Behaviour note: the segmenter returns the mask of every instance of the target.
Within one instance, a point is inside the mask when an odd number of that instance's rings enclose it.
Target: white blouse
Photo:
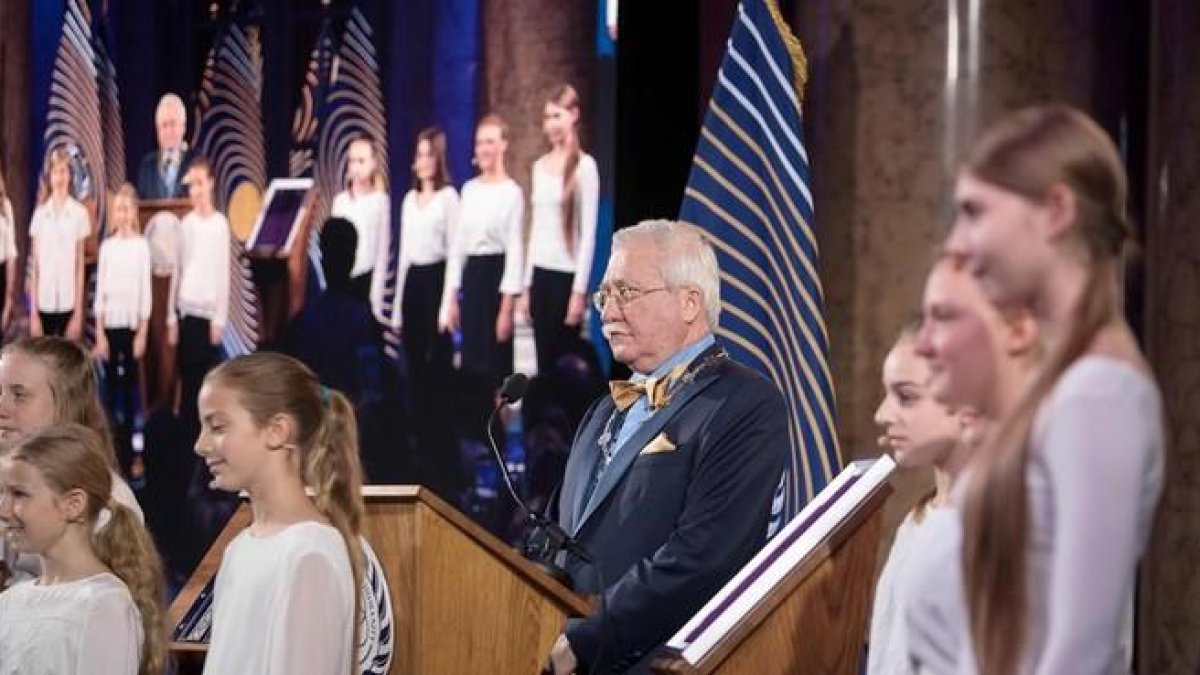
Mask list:
[[[331,215],[348,219],[354,226],[357,234],[357,243],[351,276],[356,277],[372,273],[369,298],[374,314],[381,316],[386,281],[388,260],[391,244],[390,219],[390,197],[385,191],[376,191],[360,196],[354,196],[347,190],[335,195],[331,208]]]
[[[1044,675],[1071,673],[1101,675],[1128,672],[1129,655],[1126,635],[1137,562],[1145,548],[1162,487],[1164,452],[1161,397],[1154,382],[1122,361],[1092,354],[1069,366],[1035,418],[1026,477],[1032,525],[1027,559],[1031,602],[1021,673]],[[932,515],[918,542],[922,554],[911,565],[906,591],[910,654],[919,673],[976,673],[977,669],[969,636],[962,566],[962,522],[957,508]],[[968,487],[970,478],[961,478],[959,484]]]
[[[919,554],[915,543],[934,511],[943,510],[928,506],[924,510],[920,519],[910,512],[897,529],[889,554],[875,589],[873,610],[870,625],[867,675],[910,675],[913,671],[908,659],[903,590],[908,568],[913,558]]]
[[[589,283],[595,247],[598,207],[599,180],[595,160],[585,152],[581,157],[575,171],[576,188],[574,208],[575,232],[574,252],[567,247],[562,219],[562,203],[563,177],[546,172],[543,159],[533,165],[531,202],[532,220],[528,257],[523,284],[527,288],[532,284],[532,272],[534,267],[573,274],[572,292],[585,294]]]
[[[452,186],[446,186],[436,192],[425,205],[418,204],[418,191],[410,190],[405,196],[402,206],[398,271],[391,318],[394,327],[399,327],[401,322],[401,305],[408,269],[414,265],[429,265],[447,260],[454,237],[459,205],[458,195]]]
[[[467,182],[463,188],[454,241],[448,263],[446,277],[447,297],[461,287],[462,273],[467,256],[505,254],[505,265],[498,292],[516,296],[522,292],[524,196],[519,185],[511,179],[489,183],[476,178]]]
[[[100,246],[97,272],[94,311],[97,316],[103,316],[103,328],[127,328],[136,330],[142,321],[148,321],[151,313],[151,258],[149,245],[143,236],[114,236],[105,240]]]
[[[11,202],[5,197],[0,203],[0,263],[11,261],[17,257],[18,253],[15,241],[15,222]],[[8,289],[11,294],[13,289]]]
[[[0,675],[137,675],[143,636],[140,614],[125,584],[111,573],[103,573],[80,580],[46,586],[33,581],[23,582],[0,594]]]
[[[226,549],[215,583],[212,634],[204,670],[205,674],[253,673],[257,675],[326,675],[351,672],[356,597],[351,566],[344,540],[334,527],[310,521],[294,524],[268,537],[255,537],[248,529],[240,533]]]
[[[68,197],[61,210],[54,209],[54,199],[50,198],[36,208],[32,217],[29,234],[35,249],[34,263],[37,270],[36,307],[37,311],[58,313],[74,311],[75,305],[76,279],[78,243],[90,235],[91,227],[87,211],[78,201]]]
[[[205,218],[193,210],[182,219],[179,236],[179,266],[175,282],[174,301],[168,308],[168,323],[175,323],[178,315],[189,315],[210,320],[215,327],[222,327],[226,324],[228,315],[232,258],[230,230],[225,216],[215,211]]]

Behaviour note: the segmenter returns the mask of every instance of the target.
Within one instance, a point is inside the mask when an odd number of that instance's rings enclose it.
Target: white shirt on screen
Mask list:
[[[141,322],[149,319],[152,306],[151,283],[152,270],[149,244],[143,236],[111,236],[100,245],[97,271],[94,310],[97,315],[102,315],[104,328],[127,328],[136,330]]]
[[[230,230],[225,216],[215,211],[206,217],[192,210],[182,219],[179,235],[179,264],[173,302],[168,309],[168,323],[176,323],[178,315],[188,315],[210,320],[215,327],[223,327],[228,319],[230,277],[232,260]]]
[[[248,528],[239,534],[227,548],[215,581],[212,635],[203,673],[210,675],[253,673],[257,675],[326,675],[351,671],[356,597],[350,559],[342,536],[331,526],[307,520],[265,537],[255,537]]]
[[[573,214],[576,221],[574,247],[568,247],[564,234],[562,205],[563,177],[547,172],[542,159],[533,165],[531,203],[532,219],[528,256],[524,280],[525,288],[531,285],[533,267],[573,274],[572,292],[585,293],[588,289],[595,245],[598,210],[599,178],[595,160],[584,152],[575,170],[576,188]]]
[[[399,327],[401,319],[401,306],[406,278],[409,267],[433,264],[447,260],[453,242],[459,207],[458,193],[450,186],[445,186],[433,194],[429,201],[423,205],[418,203],[418,192],[410,189],[402,203],[399,259],[395,294],[393,300],[392,324]]]
[[[507,257],[498,290],[502,294],[517,295],[522,293],[524,196],[519,185],[510,178],[492,184],[476,178],[467,182],[463,188],[453,246],[446,273],[446,286],[452,292],[460,289],[463,269],[467,256],[503,254]]]
[[[141,617],[125,584],[111,573],[103,573],[79,580],[46,586],[33,581],[25,581],[0,594],[0,675],[134,675],[138,673],[143,637]]]
[[[354,261],[351,273],[352,278],[371,273],[370,298],[371,306],[377,317],[381,314],[386,280],[389,249],[391,245],[390,226],[390,197],[384,190],[353,197],[348,189],[336,194],[331,207],[331,215],[347,219],[354,225],[357,235],[357,242]]]
[[[53,197],[38,206],[33,213],[29,234],[35,249],[34,263],[37,269],[36,308],[40,312],[59,313],[74,311],[75,306],[78,243],[90,234],[91,228],[87,211],[78,201],[68,197],[61,208],[56,208]]]

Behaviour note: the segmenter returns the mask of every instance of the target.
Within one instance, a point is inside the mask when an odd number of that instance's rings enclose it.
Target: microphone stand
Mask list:
[[[514,488],[508,468],[494,438],[493,427],[496,416],[502,407],[517,401],[502,390],[500,401],[494,408],[487,421],[487,434],[491,450],[499,466],[502,478],[509,494],[517,506],[525,515],[526,520],[535,530],[541,530],[547,539],[538,552],[538,559],[531,560],[535,565],[569,589],[574,590],[574,582],[567,571],[553,562],[559,551],[565,551],[586,563],[592,564],[594,560],[579,543],[555,522],[544,515],[531,509],[518,494]]]

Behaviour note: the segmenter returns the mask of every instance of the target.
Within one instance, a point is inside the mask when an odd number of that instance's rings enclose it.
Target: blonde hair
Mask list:
[[[113,202],[114,207],[117,199],[125,198],[129,200],[134,213],[134,230],[136,234],[139,230],[136,213],[139,206],[139,198],[135,187],[130,182],[124,182],[118,189],[114,195]],[[110,236],[114,233],[114,228],[110,226],[107,234]]]
[[[562,197],[561,210],[564,240],[571,255],[575,256],[577,231],[575,201],[578,189],[578,182],[575,175],[582,156],[582,152],[578,136],[577,129],[573,129],[567,140],[566,148],[567,154],[564,162],[562,180]],[[580,110],[579,97],[575,89],[570,84],[564,84],[555,88],[546,101],[578,114]]]
[[[487,126],[491,126],[496,128],[500,131],[501,139],[508,140],[509,130],[508,125],[502,117],[494,113],[489,113],[482,117],[477,124],[476,131],[481,128]]]
[[[1070,234],[1072,243],[1086,252],[1088,280],[1074,307],[1065,339],[1047,354],[1046,361],[1019,404],[979,455],[963,508],[963,565],[971,635],[981,675],[1010,675],[1018,671],[1026,642],[1029,600],[1027,559],[1030,519],[1026,473],[1033,420],[1042,403],[1066,369],[1085,352],[1101,330],[1118,315],[1113,280],[1121,251],[1131,237],[1126,212],[1127,182],[1118,151],[1106,133],[1085,114],[1063,105],[1026,108],[1005,118],[982,136],[966,159],[963,172],[1035,203],[1043,203],[1054,186],[1065,186],[1076,198],[1076,220]]]
[[[380,161],[382,156],[379,146],[371,138],[364,136],[360,136],[351,140],[347,146],[347,151],[351,147],[357,144],[362,144],[367,146],[370,150],[375,163],[375,167],[372,176],[372,186],[377,191],[386,192],[388,188],[387,184]],[[347,178],[347,186],[349,187],[349,178]]]
[[[294,442],[298,450],[303,482],[314,491],[314,505],[342,535],[352,567],[355,593],[355,638],[353,645],[356,650],[360,592],[363,578],[364,557],[360,538],[364,511],[361,491],[362,471],[359,456],[355,415],[351,403],[338,391],[325,388],[309,368],[294,358],[274,352],[257,352],[224,362],[206,376],[205,383],[223,387],[233,392],[259,428],[265,427],[276,415],[286,415],[293,421],[295,430]]]
[[[73,423],[82,425],[96,432],[101,441],[96,450],[114,472],[118,467],[107,416],[101,404],[96,376],[90,356],[80,345],[61,337],[52,336],[24,337],[4,347],[0,352],[0,358],[9,354],[22,354],[38,360],[47,372],[47,378],[55,406],[55,423]]]
[[[65,166],[70,176],[70,155],[66,147],[62,145],[54,147],[47,153],[40,178],[37,202],[41,205],[50,199],[52,192],[50,181],[50,175],[55,166],[61,165]],[[68,195],[70,195],[70,186],[68,182]]]
[[[126,585],[141,618],[143,638],[139,671],[140,675],[159,675],[166,667],[167,653],[162,600],[165,587],[161,562],[151,536],[132,511],[111,499],[113,476],[101,458],[103,439],[94,431],[79,424],[68,423],[47,428],[23,440],[6,456],[7,460],[24,462],[38,471],[49,486],[60,495],[75,489],[83,490],[87,499],[85,520],[91,535],[88,543],[99,560]],[[96,528],[101,511],[106,508],[111,512],[111,519],[104,527]]]

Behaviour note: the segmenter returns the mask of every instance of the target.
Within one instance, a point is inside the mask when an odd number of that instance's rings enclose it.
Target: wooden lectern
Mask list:
[[[860,493],[852,506],[826,531],[813,533],[812,545],[798,558],[798,562],[762,585],[766,589],[760,597],[744,598],[750,588],[783,562],[788,542],[771,550],[788,532],[787,527],[667,644],[666,656],[653,662],[652,671],[660,675],[858,675],[872,597],[883,505],[891,491],[885,480],[893,465],[889,457],[882,460],[888,464],[873,471],[878,480],[870,487],[859,484]],[[829,504],[814,509],[813,526],[818,527],[829,509],[835,509],[844,492],[832,495]],[[709,640],[702,650],[689,649],[698,641]],[[801,533],[795,533],[794,544],[805,548]],[[837,492],[836,482],[827,489]],[[860,465],[860,476],[868,472]],[[805,519],[803,511],[795,520]]]
[[[414,486],[368,486],[363,488],[367,511],[363,534],[375,551],[386,573],[395,620],[394,654],[388,675],[460,675],[467,673],[530,675],[537,674],[568,617],[587,615],[592,610],[587,600],[563,587],[522,556],[426,489]],[[244,504],[219,536],[167,613],[172,634],[216,573],[225,547],[250,521],[249,507]],[[203,660],[206,644],[171,642],[171,648],[185,672]]]

